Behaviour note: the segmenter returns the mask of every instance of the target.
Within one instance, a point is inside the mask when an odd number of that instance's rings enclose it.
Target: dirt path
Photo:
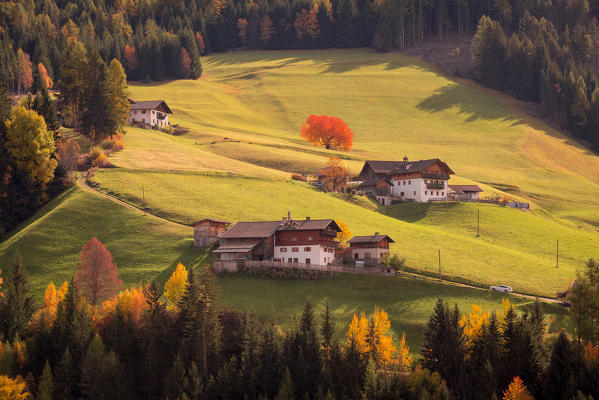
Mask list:
[[[95,195],[109,200],[119,205],[134,211],[140,212],[144,215],[148,215],[160,221],[181,226],[182,227],[190,228],[190,226],[185,224],[170,220],[148,212],[123,201],[115,197],[102,192],[95,189],[88,185],[84,177],[79,175],[77,182],[78,187],[87,192]]]

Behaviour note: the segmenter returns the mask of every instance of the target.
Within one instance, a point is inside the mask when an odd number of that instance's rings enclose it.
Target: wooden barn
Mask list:
[[[192,224],[194,231],[194,247],[208,247],[217,242],[220,236],[225,233],[227,228],[231,223],[227,221],[210,219],[203,219]]]

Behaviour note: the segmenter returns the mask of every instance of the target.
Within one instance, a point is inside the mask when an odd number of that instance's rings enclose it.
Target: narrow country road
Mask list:
[[[146,214],[161,221],[178,225],[189,228],[189,225],[187,225],[172,221],[148,212],[123,201],[115,197],[99,191],[88,185],[82,173],[77,180],[77,184],[81,189],[98,196],[102,197],[131,210]],[[440,282],[451,285],[484,291],[488,291],[488,289],[444,279],[435,278],[427,275],[410,272],[408,273],[403,273],[401,276],[427,280],[433,282]],[[513,292],[509,295],[524,298],[533,299],[538,299],[541,301],[558,304],[562,302],[554,298],[535,296]]]

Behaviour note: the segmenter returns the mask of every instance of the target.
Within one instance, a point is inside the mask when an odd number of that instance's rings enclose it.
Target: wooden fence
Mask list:
[[[216,273],[225,272],[237,272],[241,270],[267,269],[280,270],[286,269],[293,270],[315,271],[319,272],[336,273],[351,273],[371,275],[381,275],[386,276],[395,274],[395,271],[382,268],[365,267],[361,268],[341,265],[322,265],[299,263],[276,261],[238,260],[240,261],[214,261],[213,266]]]

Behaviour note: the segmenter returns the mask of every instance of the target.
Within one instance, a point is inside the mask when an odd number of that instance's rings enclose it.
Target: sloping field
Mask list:
[[[36,215],[26,222],[25,227],[0,244],[0,267],[4,272],[14,264],[16,254],[19,252],[30,276],[34,293],[41,299],[45,288],[50,281],[59,284],[74,277],[78,263],[78,254],[85,243],[95,236],[107,246],[119,268],[120,275],[124,282],[129,285],[149,281],[162,270],[174,264],[180,257],[188,262],[198,256],[191,246],[193,233],[191,228],[183,227],[172,223],[168,223],[118,205],[113,202],[85,192],[77,188],[73,188],[41,209]]]
[[[397,219],[315,190],[306,184],[293,181],[268,180],[228,175],[184,172],[172,173],[112,169],[102,171],[94,177],[101,189],[141,207],[141,185],[145,190],[145,205],[155,213],[186,223],[208,217],[232,221],[249,220],[276,220],[286,215],[288,210],[297,218],[322,218],[333,217],[347,223],[354,234],[363,235],[383,232],[390,235],[397,242],[390,250],[405,257],[410,267],[429,272],[438,272],[438,249],[442,254],[442,274],[485,285],[501,282],[512,285],[516,291],[551,296],[568,284],[576,269],[585,259],[582,253],[599,254],[599,234],[570,227],[540,215],[493,205],[481,205],[482,219],[482,238],[476,238],[476,206],[469,204],[454,204],[422,205],[430,210],[412,210],[412,212],[426,212],[428,217],[423,223],[405,222],[397,211],[414,205],[398,205],[382,210]],[[560,268],[555,269],[555,238],[562,238],[562,244]]]

